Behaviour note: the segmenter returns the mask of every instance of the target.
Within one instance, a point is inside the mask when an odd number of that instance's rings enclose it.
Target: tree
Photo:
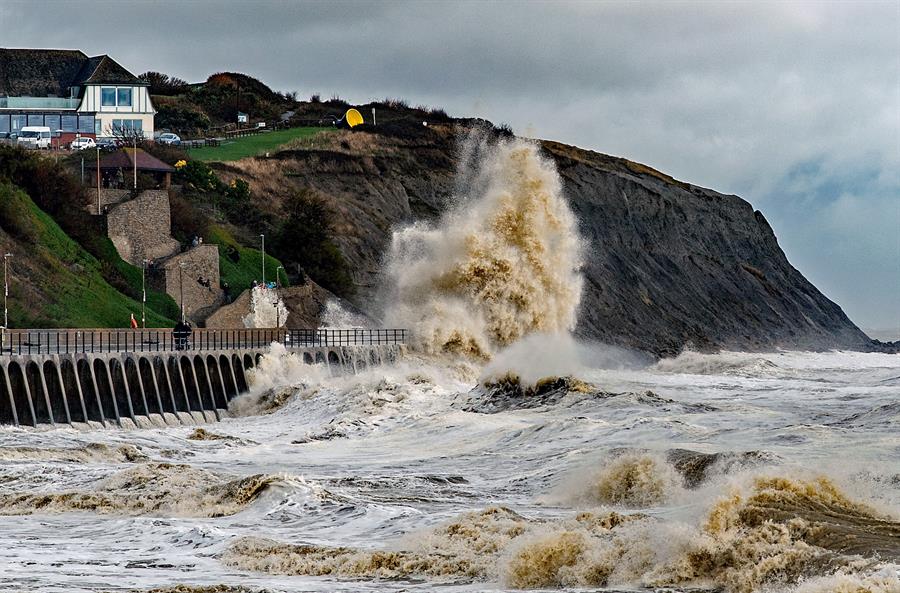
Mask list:
[[[323,198],[308,190],[302,190],[290,195],[285,204],[285,218],[276,236],[275,247],[280,258],[287,263],[296,263],[317,283],[340,296],[349,296],[353,290],[353,284],[348,263],[332,239],[334,232],[333,213]]]
[[[175,95],[184,93],[190,88],[186,81],[176,77],[171,77],[165,74],[153,71],[148,71],[138,77],[149,85],[149,91],[151,95]]]

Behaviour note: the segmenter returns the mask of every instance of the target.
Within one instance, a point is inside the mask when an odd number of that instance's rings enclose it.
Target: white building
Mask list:
[[[9,137],[25,126],[48,126],[64,145],[77,135],[95,137],[112,136],[115,129],[120,128],[131,131],[139,131],[147,138],[153,138],[155,111],[146,84],[107,55],[89,57],[79,50],[0,49],[0,137]]]

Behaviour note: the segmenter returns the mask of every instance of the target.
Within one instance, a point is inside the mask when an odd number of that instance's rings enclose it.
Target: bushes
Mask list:
[[[176,146],[158,143],[145,143],[143,149],[148,153],[169,165],[173,166],[179,161],[189,159],[188,154],[181,148]]]
[[[178,168],[177,177],[187,189],[202,192],[209,192],[223,189],[224,184],[219,179],[209,166],[205,162],[199,161],[190,161]]]
[[[195,109],[180,107],[176,105],[162,104],[157,106],[157,113],[155,119],[155,124],[158,129],[171,129],[182,133],[195,134],[204,132],[209,129],[211,123],[209,117],[200,111]]]
[[[341,296],[349,296],[354,289],[348,263],[330,238],[333,233],[332,213],[323,199],[309,191],[299,191],[290,196],[285,204],[285,218],[276,236],[275,245],[277,252],[284,261],[297,264],[317,283]]]
[[[256,225],[262,223],[262,218],[258,210],[252,205],[250,187],[248,183],[241,179],[233,179],[230,184],[223,183],[209,165],[202,161],[188,161],[178,167],[177,177],[181,180],[188,192],[196,192],[209,195],[204,201],[218,208],[226,219],[237,224],[252,224]]]
[[[170,210],[173,236],[184,245],[190,243],[193,237],[198,236],[202,237],[207,236],[211,225],[211,221],[208,215],[202,211],[180,194],[172,192],[170,196]]]

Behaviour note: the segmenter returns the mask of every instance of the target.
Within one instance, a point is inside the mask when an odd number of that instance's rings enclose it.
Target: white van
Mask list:
[[[46,149],[50,149],[52,137],[50,128],[45,126],[25,126],[19,131],[17,141],[19,144],[29,148]]]

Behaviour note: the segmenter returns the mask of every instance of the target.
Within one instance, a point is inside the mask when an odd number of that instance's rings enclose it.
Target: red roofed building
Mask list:
[[[171,181],[171,173],[176,172],[174,168],[141,149],[125,148],[101,158],[99,167],[101,171],[104,187],[119,187],[132,188],[134,183],[134,175],[150,174],[156,179],[158,188],[169,188]]]

